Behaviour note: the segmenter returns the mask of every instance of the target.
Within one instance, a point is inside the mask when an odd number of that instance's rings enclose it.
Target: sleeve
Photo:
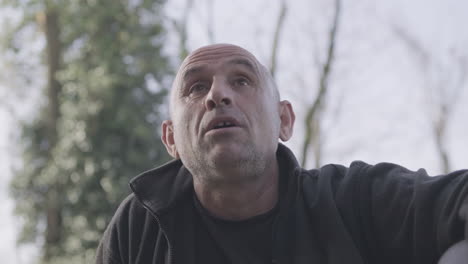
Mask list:
[[[369,166],[360,172],[359,180],[361,189],[371,197],[367,202],[361,195],[361,200],[370,210],[370,216],[371,220],[368,227],[374,233],[378,251],[391,263],[435,263],[450,246],[464,239],[465,235],[465,226],[468,196],[468,170],[457,171],[446,175],[431,177],[422,169],[415,172],[393,164],[383,163],[373,166]]]
[[[468,195],[467,195],[460,210],[459,209],[460,218],[464,220],[465,222],[465,240],[468,240]]]
[[[460,216],[465,222],[465,240],[459,242],[452,246],[443,254],[438,263],[439,264],[466,264],[468,257],[468,196],[465,201],[460,210]]]
[[[104,237],[103,238],[100,243],[96,253],[96,264],[119,264],[123,263],[118,260],[118,259],[114,254],[109,245],[110,240]]]

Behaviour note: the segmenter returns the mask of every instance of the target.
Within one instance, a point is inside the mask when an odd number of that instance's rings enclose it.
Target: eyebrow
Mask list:
[[[228,61],[227,64],[236,65],[242,65],[247,67],[248,68],[253,72],[257,72],[257,69],[251,61],[247,59],[239,58],[235,58]]]
[[[235,58],[226,62],[226,64],[231,65],[241,65],[245,66],[250,70],[253,72],[258,73],[257,69],[251,61],[247,59],[239,58]],[[191,76],[196,74],[205,70],[206,66],[197,66],[190,68],[184,72],[182,79],[186,82]]]
[[[187,81],[191,76],[197,74],[195,73],[202,72],[206,67],[204,66],[196,66],[198,67],[193,67],[185,71],[182,78],[185,81]]]

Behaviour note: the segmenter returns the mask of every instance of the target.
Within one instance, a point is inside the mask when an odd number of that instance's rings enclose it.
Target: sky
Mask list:
[[[468,1],[372,1],[360,0],[356,1],[343,1],[343,7],[337,52],[337,61],[331,83],[331,90],[327,98],[329,103],[324,120],[327,138],[324,149],[324,163],[342,163],[347,165],[354,160],[364,160],[370,163],[388,161],[401,164],[414,170],[424,167],[431,174],[441,173],[432,138],[431,121],[435,106],[428,104],[429,85],[414,55],[401,40],[396,37],[394,27],[402,28],[421,42],[425,49],[429,50],[436,60],[444,60],[450,50],[464,51],[468,43],[468,32],[463,28],[468,22],[465,14],[468,9]],[[279,53],[278,85],[283,97],[293,102],[297,116],[295,136],[287,144],[298,155],[302,141],[304,110],[301,106],[313,101],[317,87],[317,68],[313,54],[317,53],[323,57],[326,31],[332,12],[331,1],[288,1],[288,12]],[[215,9],[219,8],[220,12],[214,12],[214,30],[215,42],[227,42],[241,45],[254,53],[264,63],[268,65],[273,30],[279,6],[267,1],[237,1],[221,5],[215,0]],[[449,130],[449,152],[453,154],[454,169],[462,168],[465,163],[467,139],[463,134],[466,129],[464,118],[467,109],[463,107],[463,98],[467,99],[466,82],[454,111]],[[208,8],[201,4],[190,14],[189,39],[192,49],[209,43],[206,24]],[[172,1],[174,12],[184,6],[185,1]],[[449,65],[442,70],[450,72],[456,70]],[[221,10],[235,10],[228,14]],[[432,72],[436,78],[438,72]]]
[[[400,164],[414,170],[425,168],[431,175],[440,174],[441,170],[431,135],[431,123],[435,106],[430,101],[431,78],[450,76],[458,70],[450,60],[453,52],[468,56],[468,32],[465,27],[468,23],[468,0],[446,0],[380,1],[362,0],[348,1],[344,0],[338,40],[336,65],[333,71],[323,122],[325,136],[323,162],[348,165],[354,160],[362,160],[371,163],[386,161]],[[317,88],[317,62],[323,60],[323,50],[326,43],[326,30],[332,14],[331,0],[310,1],[288,1],[288,11],[279,50],[277,81],[282,97],[291,101],[295,107],[297,117],[294,138],[286,144],[299,156],[303,131],[304,105],[313,101]],[[209,28],[213,31],[214,41],[241,45],[256,55],[262,63],[268,65],[274,26],[281,1],[251,0],[227,1],[211,0],[199,0],[189,14],[188,21],[189,47],[193,49],[210,43]],[[0,107],[0,188],[0,199],[5,202],[0,204],[0,235],[0,253],[3,263],[32,264],[37,252],[33,247],[15,248],[15,242],[18,224],[21,220],[12,216],[13,204],[7,193],[8,182],[11,177],[11,169],[17,155],[13,140],[18,133],[14,119],[5,107]],[[468,80],[461,91],[451,117],[448,133],[448,147],[454,169],[467,168],[468,140],[466,133],[468,126],[468,115]],[[415,56],[395,33],[395,27],[401,28],[419,40],[439,66],[425,74]],[[181,0],[171,0],[166,8],[169,16],[175,19],[180,19],[185,2]],[[9,82],[9,77],[3,70],[0,76],[0,104],[4,103],[5,94],[15,88]],[[27,103],[22,102],[20,107],[26,109],[22,116],[28,116],[27,106],[32,105],[39,92],[30,89]],[[37,43],[25,57],[32,60],[36,59],[41,44]],[[177,40],[173,33],[169,38],[168,52],[174,54]],[[0,10],[0,24],[17,18]],[[0,54],[0,68],[4,67],[5,54]]]

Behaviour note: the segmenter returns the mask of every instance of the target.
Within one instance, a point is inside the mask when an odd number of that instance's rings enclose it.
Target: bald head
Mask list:
[[[294,115],[291,104],[287,101],[279,101],[278,91],[270,73],[250,52],[238,46],[226,44],[217,44],[200,48],[191,53],[182,63],[175,79],[171,93],[170,107],[171,111],[171,119],[163,121],[162,128],[162,139],[169,153],[176,158],[180,158],[192,174],[205,175],[220,173],[223,179],[241,168],[240,176],[250,174],[254,171],[263,170],[268,163],[275,159],[278,140],[288,140],[292,134]],[[220,124],[227,127],[219,128]]]
[[[272,91],[273,99],[275,102],[279,102],[280,98],[279,91],[275,82],[268,68],[261,64],[253,54],[241,47],[230,44],[214,44],[201,47],[190,53],[183,61],[174,80],[170,94],[170,113],[173,114],[174,101],[177,96],[180,96],[181,88],[185,80],[191,77],[189,76],[204,68],[200,65],[207,62],[215,63],[229,57],[233,58],[231,62],[233,64],[239,64],[249,68],[253,71],[263,80],[265,85]]]

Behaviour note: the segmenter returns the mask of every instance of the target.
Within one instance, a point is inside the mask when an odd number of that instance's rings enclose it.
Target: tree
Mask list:
[[[337,35],[341,13],[341,0],[335,0],[334,7],[334,14],[329,33],[327,49],[325,61],[321,66],[321,70],[319,80],[319,89],[312,104],[306,107],[306,114],[304,122],[305,126],[305,133],[302,148],[302,166],[304,167],[308,159],[308,155],[311,145],[314,145],[315,162],[315,166],[319,167],[321,160],[321,147],[320,134],[321,130],[320,125],[320,114],[325,104],[325,98],[329,85],[329,81],[335,57],[335,52],[337,39]]]
[[[89,263],[103,231],[120,201],[129,193],[128,180],[143,170],[148,169],[168,159],[158,137],[159,125],[163,117],[160,113],[167,86],[166,77],[170,73],[166,58],[162,52],[164,37],[160,13],[162,1],[125,1],[105,0],[80,2],[76,1],[64,1],[31,0],[13,3],[24,10],[26,14],[20,29],[32,25],[42,25],[46,44],[44,63],[49,71],[44,103],[34,119],[22,126],[23,167],[17,170],[11,185],[11,193],[16,203],[16,212],[25,219],[19,242],[43,241],[43,263]],[[11,49],[23,48],[17,46],[12,42]]]
[[[280,10],[278,15],[278,19],[276,25],[274,33],[274,37],[272,43],[272,52],[270,58],[270,72],[274,78],[276,74],[277,62],[279,43],[281,38],[281,34],[286,16],[287,12],[287,6],[285,0],[281,2]]]
[[[193,7],[194,0],[186,0],[185,7],[183,13],[181,17],[177,19],[175,18],[170,19],[177,35],[179,44],[178,56],[180,61],[181,61],[189,54],[188,41],[187,25],[188,23],[189,15]]]
[[[415,60],[420,69],[424,80],[423,91],[429,102],[429,116],[432,130],[432,134],[440,164],[443,173],[447,173],[451,172],[451,164],[447,141],[447,133],[450,123],[452,114],[457,105],[465,84],[468,73],[468,55],[463,52],[459,52],[453,49],[442,57],[438,57],[435,53],[431,53],[417,38],[406,30],[399,26],[393,25],[393,32],[405,45],[412,56]]]

